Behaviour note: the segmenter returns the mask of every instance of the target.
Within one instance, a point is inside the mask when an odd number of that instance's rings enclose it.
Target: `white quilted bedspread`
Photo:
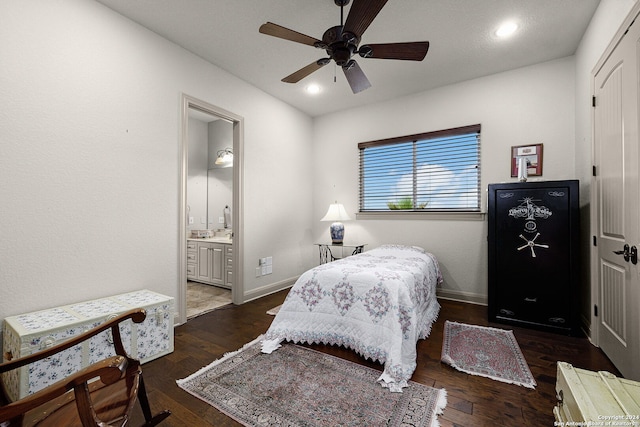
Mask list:
[[[414,372],[416,365],[416,341],[428,336],[440,309],[436,296],[436,286],[442,279],[435,257],[421,248],[412,246],[384,245],[373,250],[316,267],[303,273],[290,291],[283,305],[265,335],[262,345],[262,352],[270,353],[280,347],[280,343],[285,340],[300,343],[319,343],[345,346],[365,357],[384,364],[384,371],[378,381],[392,391],[401,392]]]

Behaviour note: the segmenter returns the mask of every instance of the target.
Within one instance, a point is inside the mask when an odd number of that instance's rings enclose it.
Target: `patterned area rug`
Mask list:
[[[515,384],[530,388],[535,388],[536,384],[526,361],[512,331],[446,321],[445,326],[441,361],[460,371],[470,374],[482,376],[503,382]]]
[[[271,354],[261,354],[261,336],[236,352],[228,354],[187,378],[176,381],[180,387],[246,426],[368,426],[414,426],[435,427],[439,425],[437,415],[442,413],[446,404],[446,391],[411,382],[401,393],[393,393],[379,385],[376,381],[380,374],[377,370],[293,344],[285,344],[277,351]]]

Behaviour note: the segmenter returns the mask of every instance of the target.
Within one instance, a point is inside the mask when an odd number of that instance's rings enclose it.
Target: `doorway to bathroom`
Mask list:
[[[243,303],[241,240],[242,233],[241,196],[243,119],[239,116],[201,100],[183,94],[182,98],[181,179],[180,193],[179,260],[179,275],[178,310],[181,323],[204,312],[229,303],[239,304]]]

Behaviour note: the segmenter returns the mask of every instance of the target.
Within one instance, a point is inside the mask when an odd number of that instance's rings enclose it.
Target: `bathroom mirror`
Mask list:
[[[193,229],[232,229],[231,208],[233,204],[233,167],[221,167],[215,163],[218,155],[221,151],[229,157],[228,152],[232,153],[233,139],[233,124],[227,120],[189,108],[189,152],[187,194],[188,215],[187,234]]]

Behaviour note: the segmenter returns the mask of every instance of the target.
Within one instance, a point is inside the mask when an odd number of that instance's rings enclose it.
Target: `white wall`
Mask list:
[[[481,123],[482,188],[493,182],[516,181],[510,175],[510,146],[544,143],[543,180],[575,179],[576,175],[573,159],[575,153],[574,80],[575,70],[573,57],[561,59],[465,82],[366,107],[316,118],[314,133],[314,238],[326,239],[328,225],[319,221],[330,203],[337,200],[344,204],[349,213],[358,211],[358,142],[368,141]],[[368,220],[347,221],[345,240],[357,240],[368,244],[370,248],[386,243],[398,243],[424,246],[438,258],[445,279],[441,295],[486,303],[487,291],[487,226],[485,220],[428,219],[420,220]],[[486,194],[483,194],[483,207],[486,207]]]
[[[312,209],[310,164],[312,119],[95,2],[83,0],[25,0],[0,2],[0,54],[0,98],[3,104],[0,114],[0,317],[145,288],[176,297],[178,288],[179,179],[180,100],[182,92],[245,117],[244,195],[245,217],[245,293],[255,296],[268,284],[288,280],[309,265],[313,249],[310,228]],[[273,255],[274,274],[255,279],[257,259]]]

